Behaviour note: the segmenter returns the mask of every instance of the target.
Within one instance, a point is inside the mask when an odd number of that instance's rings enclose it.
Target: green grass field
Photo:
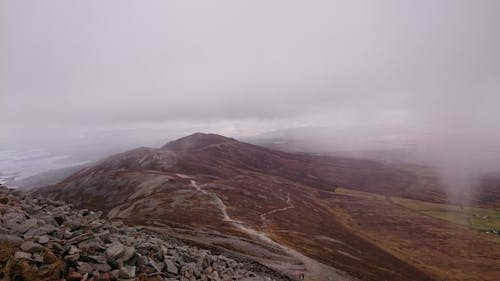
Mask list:
[[[393,203],[431,217],[437,218],[452,223],[469,227],[475,229],[484,231],[489,230],[500,230],[500,209],[477,208],[471,207],[461,207],[457,205],[436,203],[427,202],[423,201],[398,197],[391,197],[390,200]],[[383,195],[360,191],[353,190],[342,188],[338,188],[335,192],[337,194],[376,200],[386,200]]]
[[[457,205],[432,203],[416,200],[401,198],[395,198],[391,198],[394,203],[429,216],[441,219],[452,223],[461,225],[480,230],[496,230],[500,229],[500,209],[495,209],[464,207],[463,209]]]

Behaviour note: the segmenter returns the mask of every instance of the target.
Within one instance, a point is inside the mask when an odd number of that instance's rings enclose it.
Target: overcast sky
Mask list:
[[[382,134],[399,135],[425,141],[427,157],[440,167],[449,186],[467,188],[476,171],[485,167],[498,169],[500,152],[500,0],[325,1],[259,0],[239,1],[101,1],[42,1],[0,0],[0,145],[49,143],[56,147],[88,152],[121,150],[133,145],[159,144],[170,137],[201,130],[236,136],[290,127],[309,126],[324,126],[346,131]],[[87,139],[77,146],[66,139],[75,137]],[[125,145],[116,140],[129,140]]]
[[[100,127],[168,126],[174,124],[212,128],[267,129],[300,126],[358,127],[381,126],[400,128],[413,133],[452,131],[498,131],[500,95],[500,1],[400,1],[255,1],[41,1],[1,0],[0,5],[0,110],[2,134],[12,137],[25,133]]]

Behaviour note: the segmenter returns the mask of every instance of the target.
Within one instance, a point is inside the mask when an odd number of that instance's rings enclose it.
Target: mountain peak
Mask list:
[[[170,142],[160,148],[165,149],[177,151],[182,151],[200,149],[207,146],[211,145],[224,143],[237,142],[235,139],[222,136],[222,135],[208,133],[202,133],[199,132],[192,134]]]

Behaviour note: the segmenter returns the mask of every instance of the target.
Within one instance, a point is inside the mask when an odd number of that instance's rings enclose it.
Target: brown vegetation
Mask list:
[[[167,145],[162,149],[141,149],[114,156],[67,179],[62,184],[37,191],[38,193],[65,200],[78,206],[105,210],[110,217],[119,217],[133,224],[184,229],[182,236],[195,240],[201,229],[206,229],[205,239],[222,246],[236,247],[228,242],[227,237],[234,236],[253,240],[225,219],[214,195],[222,201],[231,217],[254,229],[268,234],[275,241],[293,248],[308,256],[364,280],[498,280],[500,245],[476,231],[436,219],[392,202],[391,198],[398,196],[437,203],[444,203],[445,195],[435,177],[426,167],[385,165],[374,161],[284,153],[242,143],[218,136],[197,134]],[[192,187],[191,180],[196,180],[206,192],[201,192]],[[263,244],[255,239],[253,244]]]
[[[15,251],[19,250],[19,246],[9,241],[0,239],[0,264],[5,265],[0,272],[0,277],[2,281],[29,281],[33,280],[48,281],[57,281],[61,280],[61,273],[63,268],[63,264],[54,254],[47,250],[43,253],[45,267],[39,268],[31,266],[32,261],[16,258],[14,256]]]

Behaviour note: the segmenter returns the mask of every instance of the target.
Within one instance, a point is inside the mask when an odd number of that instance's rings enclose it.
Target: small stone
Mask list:
[[[99,272],[107,272],[111,271],[112,267],[107,264],[92,264],[92,267]]]
[[[185,276],[186,277],[197,277],[200,275],[200,271],[196,266],[194,263],[188,263],[181,268],[181,274]]]
[[[42,244],[46,244],[47,243],[50,241],[49,237],[44,235],[45,236],[40,236],[38,239],[38,243]]]
[[[116,270],[112,270],[109,274],[111,279],[113,280],[117,280],[119,279],[119,275],[120,271],[119,269],[114,269]]]
[[[54,226],[50,224],[46,224],[41,226],[40,226],[27,232],[28,235],[28,233],[32,235],[39,236],[45,235],[49,234],[49,235],[57,231],[58,229]]]
[[[68,255],[73,255],[81,252],[78,248],[72,245],[71,245],[68,251]]]
[[[106,258],[102,256],[88,256],[88,258],[100,264],[105,264],[106,262]]]
[[[124,225],[123,221],[119,220],[118,220],[111,222],[111,225],[117,228],[123,227]]]
[[[162,256],[164,257],[168,256],[168,249],[165,245],[161,245],[160,249],[161,249]]]
[[[145,256],[139,255],[137,258],[137,266],[147,265],[148,263],[148,258]]]
[[[28,241],[21,244],[21,249],[25,252],[33,253],[35,252],[39,252],[43,250],[44,248],[43,246],[37,243],[30,241]]]
[[[167,272],[178,275],[178,269],[173,261],[169,259],[167,259],[163,262],[165,262]]]
[[[80,281],[83,277],[84,276],[80,273],[75,271],[70,273],[65,277],[66,281]]]
[[[80,258],[80,254],[78,253],[76,253],[72,255],[68,255],[64,257],[64,260],[68,262],[75,262],[79,260]]]
[[[216,281],[222,281],[219,276],[218,272],[216,271],[212,272],[212,273],[210,277],[211,280]]]
[[[60,238],[69,239],[72,237],[73,237],[73,233],[68,229],[64,229],[64,231],[60,230],[60,234],[59,236]],[[66,241],[67,243],[72,244],[73,241],[71,240]]]
[[[110,281],[111,279],[111,277],[109,273],[107,272],[102,272],[104,273],[100,273],[97,279],[99,281]]]
[[[125,262],[129,260],[133,257],[135,253],[135,247],[125,246],[125,250],[122,258],[123,258],[124,263]]]
[[[205,268],[204,272],[207,274],[211,274],[213,272],[213,268],[210,266],[206,268]]]
[[[55,252],[56,253],[60,253],[64,252],[64,248],[58,243],[54,242],[50,242],[52,243],[49,243],[49,248]]]
[[[18,237],[19,236],[5,234],[1,234],[0,237],[0,241],[6,241],[10,244],[14,244],[16,246],[21,245],[24,241],[23,239]]]
[[[124,266],[124,263],[122,258],[119,258],[115,260],[116,261],[111,262],[111,266],[114,268],[120,269],[121,268]]]
[[[44,260],[43,256],[39,253],[34,253],[33,256],[33,261],[40,263],[43,263],[44,261]]]
[[[13,230],[19,233],[25,233],[32,229],[36,229],[37,227],[37,220],[35,219],[28,219],[30,220],[26,220],[24,223],[20,224],[14,226]]]
[[[134,278],[135,276],[136,267],[134,266],[125,266],[121,268],[119,272],[119,277],[122,278]]]
[[[2,219],[5,223],[10,222],[8,223],[12,222],[21,223],[25,221],[26,219],[25,215],[21,213],[13,212],[9,212],[5,214],[4,214],[2,218]]]
[[[197,266],[203,269],[209,266],[210,264],[210,260],[209,255],[208,255],[205,253],[203,253],[200,257],[197,262]]]
[[[106,249],[102,247],[103,243],[102,242],[99,238],[93,238],[79,243],[78,246],[80,249],[97,250],[103,250]]]
[[[153,259],[149,259],[149,265],[153,268],[154,268],[156,272],[161,272],[161,269],[159,265],[157,265],[157,264]]]
[[[93,270],[93,268],[88,263],[84,262],[78,262],[78,267],[77,271],[83,274],[87,273],[91,273]]]
[[[23,252],[17,251],[19,252],[15,252],[14,257],[16,259],[24,259],[31,260],[32,254],[30,253]]]
[[[102,241],[106,243],[111,243],[113,242],[111,238],[110,231],[108,230],[106,230],[104,231],[95,235]]]
[[[106,250],[105,253],[106,259],[110,262],[115,260],[121,256],[125,252],[125,248],[124,245],[118,242],[114,242],[116,243],[112,243]]]
[[[48,250],[43,253],[44,264],[51,264],[55,263],[59,260],[53,252],[49,250]]]

